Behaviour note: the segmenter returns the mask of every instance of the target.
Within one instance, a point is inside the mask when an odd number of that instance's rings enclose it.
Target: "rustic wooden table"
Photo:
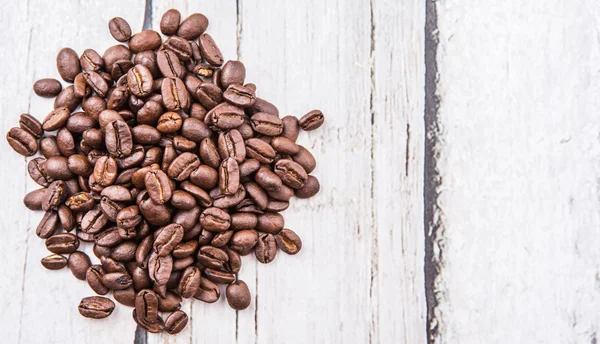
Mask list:
[[[3,185],[0,249],[2,277],[0,284],[1,343],[555,343],[596,343],[600,322],[600,133],[600,32],[600,6],[593,0],[550,0],[541,2],[460,0],[342,0],[328,1],[228,0],[3,1],[0,19],[4,32],[0,60],[0,99],[2,132],[16,125],[20,113],[28,112],[42,119],[51,109],[51,102],[35,96],[30,88],[36,78],[56,77],[55,56],[66,45],[80,52],[89,47],[101,51],[116,43],[109,35],[106,22],[114,16],[124,16],[135,30],[157,26],[163,11],[175,6],[185,15],[200,11],[210,18],[209,30],[227,59],[240,59],[247,65],[248,79],[258,85],[259,95],[275,103],[284,114],[300,115],[316,107],[328,116],[325,126],[300,138],[317,157],[321,194],[310,200],[295,200],[285,214],[287,226],[299,232],[305,245],[298,256],[279,255],[274,263],[264,266],[247,256],[239,277],[247,282],[255,299],[248,310],[235,312],[222,299],[214,305],[187,301],[183,307],[192,320],[179,336],[149,335],[136,330],[129,307],[118,307],[111,317],[97,322],[80,317],[76,309],[81,298],[93,294],[85,283],[74,279],[68,271],[46,272],[38,261],[48,253],[34,231],[41,214],[29,212],[22,204],[23,195],[37,187],[26,175],[26,162],[5,144],[0,145],[0,179]]]

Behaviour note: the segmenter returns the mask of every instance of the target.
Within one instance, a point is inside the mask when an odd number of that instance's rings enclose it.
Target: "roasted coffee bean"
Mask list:
[[[271,234],[262,234],[259,238],[257,244],[255,248],[255,255],[258,261],[264,264],[268,264],[274,260],[277,253],[277,245],[275,237]]]
[[[169,201],[172,195],[172,191],[168,177],[162,170],[153,170],[146,173],[145,178],[145,185],[147,190],[150,197],[155,203],[159,204],[163,204]]]
[[[189,230],[194,227],[194,226],[198,221],[199,215],[200,217],[201,210],[199,206],[196,206],[188,210],[180,210],[176,211],[172,219],[172,222],[181,225],[185,231]]]
[[[214,143],[211,139],[207,138],[202,140],[200,144],[200,152],[199,150],[200,157],[203,163],[215,169],[219,168],[221,160],[217,149]]]
[[[203,189],[212,189],[217,185],[218,181],[218,174],[217,170],[207,165],[201,165],[196,168],[189,176],[191,182],[196,185]]]
[[[204,272],[205,272],[206,277],[211,281],[215,283],[223,284],[227,284],[231,283],[235,281],[235,274],[229,272],[217,270],[210,268],[206,268]]]
[[[283,136],[278,136],[280,137],[275,137],[271,140],[271,144],[272,146],[277,152],[281,154],[292,155],[298,153],[299,149],[298,145],[294,142],[287,138]]]
[[[295,191],[295,193],[296,197],[301,198],[309,198],[315,195],[319,192],[320,188],[320,186],[319,182],[317,178],[313,176],[308,176],[303,186]]]
[[[92,71],[97,72],[101,71],[104,66],[104,61],[100,55],[96,51],[92,49],[86,49],[84,51],[79,59],[82,70],[87,71]]]
[[[133,68],[134,64],[129,60],[119,60],[112,64],[111,74],[111,78],[115,80],[119,80],[122,76],[127,74],[129,70]],[[129,104],[130,108],[134,109],[138,109],[144,104],[137,104],[141,101],[133,95],[130,95]]]
[[[174,258],[184,258],[190,256],[192,256],[196,251],[198,247],[198,241],[194,240],[190,241],[183,242],[179,244],[173,249],[172,254]]]
[[[200,36],[199,43],[200,51],[203,58],[209,63],[214,66],[220,66],[224,63],[222,54],[220,50],[213,39],[209,34],[205,33]]]
[[[190,298],[194,296],[198,290],[200,285],[201,272],[197,267],[193,266],[188,266],[183,272],[181,276],[177,290],[178,294],[183,298]]]
[[[120,17],[115,17],[110,20],[108,25],[110,33],[116,40],[120,42],[124,42],[128,41],[131,37],[131,29],[127,21]]]
[[[101,196],[108,197],[110,200],[119,202],[128,202],[132,200],[132,196],[130,190],[122,186],[117,185],[114,185],[104,188],[101,193]]]
[[[200,223],[202,227],[210,231],[217,232],[223,232],[229,229],[230,223],[230,215],[225,211],[219,208],[213,207],[204,210],[200,216]]]
[[[307,149],[300,145],[297,146],[299,146],[299,150],[297,154],[293,155],[292,158],[295,162],[299,164],[305,169],[306,173],[310,173],[315,169],[316,165],[316,161],[313,155]]]
[[[252,115],[259,112],[263,112],[268,113],[279,116],[279,112],[276,106],[269,102],[261,98],[257,98],[253,106],[248,109],[249,110],[249,114]]]
[[[126,272],[110,272],[112,273],[107,273],[102,276],[102,282],[108,289],[113,290],[120,290],[125,289],[132,285],[133,282],[131,276]]]
[[[58,215],[56,211],[50,210],[45,213],[41,220],[36,229],[36,235],[43,239],[47,239],[51,237],[54,233],[58,224]]]
[[[28,114],[21,114],[19,121],[20,128],[25,130],[38,139],[41,138],[44,133],[44,130],[41,123],[34,117]]]
[[[137,314],[136,310],[134,308],[132,316],[134,320],[139,326],[143,328],[147,331],[151,333],[158,333],[164,330],[164,323],[163,319],[159,316],[157,318],[154,322],[150,323],[148,322],[143,318],[140,319]]]
[[[73,195],[69,197],[65,203],[72,211],[79,212],[86,212],[93,208],[95,204],[95,201],[93,197],[90,193],[80,192]]]
[[[82,104],[82,109],[91,117],[95,120],[98,120],[100,113],[108,107],[105,100],[97,96],[93,96],[85,99]]]
[[[188,317],[186,313],[180,310],[177,310],[169,315],[166,319],[164,324],[164,328],[166,332],[172,335],[180,332],[184,329],[188,322]]]
[[[59,107],[50,112],[46,117],[43,122],[43,129],[47,131],[53,131],[58,129],[62,127],[66,124],[67,120],[70,115],[69,109],[65,107]]]
[[[158,68],[164,77],[170,77],[183,78],[185,74],[185,69],[181,63],[177,53],[171,50],[166,49],[159,51],[156,55],[156,60]],[[187,44],[190,45],[186,40],[182,40]]]
[[[81,222],[81,230],[85,233],[91,234],[95,234],[101,232],[105,227],[108,223],[109,220],[107,216],[103,214],[101,210],[97,208],[94,208],[86,213]]]
[[[236,210],[240,212],[248,212],[258,214],[262,214],[263,212],[254,202],[251,198],[247,198],[239,202],[236,206]]]
[[[179,27],[181,16],[180,12],[175,9],[168,9],[163,15],[160,22],[160,28],[161,32],[165,35],[172,35],[176,33]]]
[[[75,93],[75,87],[72,85],[63,89],[55,99],[54,104],[55,109],[63,107],[67,108],[71,111],[73,111],[81,104],[82,98]]]
[[[271,191],[278,190],[283,186],[282,182],[278,175],[273,172],[269,169],[265,167],[260,167],[256,173],[255,178],[256,182],[264,189],[267,191]]]
[[[240,186],[240,187],[236,193],[232,195],[226,195],[221,192],[218,188],[212,189],[210,195],[213,200],[213,205],[218,208],[227,208],[235,206],[241,202],[245,198],[246,194],[244,186]]]
[[[67,254],[75,252],[79,246],[79,239],[75,235],[68,233],[62,233],[60,234],[56,234],[47,239],[45,243],[47,249],[51,252],[57,254]]]
[[[68,118],[66,123],[66,127],[71,133],[76,134],[81,134],[88,130],[92,130],[96,124],[94,120],[88,115],[84,112],[78,112],[73,114]]]
[[[162,297],[158,297],[158,307],[159,311],[164,312],[172,312],[177,310],[181,308],[181,304],[182,298],[178,295],[172,292],[168,291],[163,299]]]
[[[219,299],[220,295],[220,289],[217,284],[208,279],[204,277],[200,277],[200,285],[198,290],[194,296],[197,299],[207,303],[214,303]]]
[[[159,256],[164,256],[169,255],[178,244],[183,240],[184,230],[182,226],[178,224],[170,224],[162,229],[160,233],[156,238],[153,244],[153,248],[155,253]]]
[[[244,123],[245,116],[244,111],[240,108],[236,106],[226,103],[222,103],[215,107],[206,115],[205,122],[221,130],[233,129],[238,127]]]
[[[181,129],[181,135],[190,140],[199,143],[204,139],[211,137],[212,133],[211,129],[203,122],[199,119],[190,117],[186,119],[182,122]]]
[[[133,68],[127,72],[127,83],[129,88],[133,94],[139,97],[144,97],[148,95],[152,92],[152,88],[154,80],[152,75],[149,69],[143,65],[137,65]]]
[[[299,122],[297,118],[293,116],[287,116],[282,119],[283,125],[283,131],[281,135],[282,136],[294,142],[295,142],[299,134]]]
[[[277,213],[265,213],[257,216],[257,224],[256,229],[259,231],[272,234],[276,234],[283,228],[284,224],[284,219],[282,215]]]
[[[181,22],[179,26],[177,31],[177,35],[185,39],[190,40],[194,40],[198,38],[205,31],[208,26],[209,22],[207,18],[202,14],[198,13],[194,13]]]
[[[254,136],[254,131],[251,125],[248,122],[250,121],[246,122],[245,122],[239,127],[237,129],[240,133],[244,140],[251,138]]]
[[[110,291],[102,282],[102,278],[106,273],[101,265],[92,265],[86,270],[85,278],[88,284],[93,291],[100,295],[105,295]]]
[[[30,176],[36,183],[42,186],[47,187],[53,180],[46,172],[44,167],[46,159],[39,157],[29,161],[27,169]]]
[[[223,98],[223,94],[220,88],[212,83],[208,82],[202,82],[191,94],[196,98],[201,105],[207,109],[211,109],[215,107],[220,104]]]
[[[220,232],[216,234],[215,235],[211,241],[211,245],[215,246],[216,247],[222,247],[226,245],[228,243],[232,236],[234,232],[232,230],[228,230],[224,232]]]
[[[261,166],[259,161],[255,159],[246,159],[246,160],[239,164],[240,172],[240,176],[243,177],[249,176],[251,174],[257,171],[258,171]]]
[[[253,182],[248,182],[243,184],[246,190],[247,194],[254,202],[259,209],[263,210],[266,208],[268,201],[268,196],[264,189],[261,188],[257,183]]]
[[[73,88],[74,86],[73,91],[76,97],[82,98],[90,96],[92,91],[88,84],[87,84],[85,79],[83,73],[79,73],[75,78]]]
[[[164,285],[167,283],[171,273],[173,269],[173,260],[171,256],[172,255],[160,256],[154,252],[149,255],[148,261],[148,269],[150,277],[157,285]]]
[[[130,38],[129,43],[129,47],[133,53],[137,53],[148,50],[155,50],[161,46],[162,40],[160,36],[156,31],[150,30],[146,30],[135,34]]]
[[[252,229],[256,227],[257,222],[257,218],[255,214],[249,213],[245,213],[241,212],[237,213],[231,214],[231,224],[230,228],[237,231],[247,229]]]
[[[52,156],[47,159],[44,163],[44,169],[49,177],[55,180],[68,180],[74,177],[74,175],[71,171],[68,166],[68,159],[63,156]]]
[[[210,195],[205,191],[199,187],[193,184],[188,181],[186,181],[180,184],[180,188],[195,197],[198,204],[204,207],[209,207],[212,205],[213,201]]]
[[[168,112],[160,116],[158,122],[156,129],[162,133],[172,133],[177,132],[181,128],[182,124],[182,120],[180,115],[174,112]]]
[[[153,239],[150,235],[141,241],[136,250],[135,256],[135,260],[138,265],[139,266],[143,268],[147,268],[147,260],[151,251],[153,247]]]
[[[248,156],[257,160],[262,163],[272,163],[276,155],[275,150],[267,143],[257,138],[252,138],[245,141],[246,151]]]
[[[108,85],[101,75],[95,72],[83,72],[83,77],[88,86],[92,89],[91,90],[101,97],[106,97],[108,90]]]
[[[256,100],[255,93],[252,89],[246,87],[238,84],[231,84],[223,94],[223,98],[230,103],[237,106],[242,108],[246,108],[252,106]]]
[[[197,257],[197,261],[204,267],[212,268],[221,270],[225,269],[225,267],[229,259],[227,253],[222,249],[211,246],[202,246],[198,252]]]
[[[239,169],[237,161],[233,158],[225,158],[221,164],[219,170],[219,187],[222,193],[228,195],[234,194],[239,188],[240,184]]]
[[[58,216],[60,225],[64,230],[68,232],[72,230],[75,226],[75,219],[72,212],[71,211],[66,205],[62,204],[58,206],[57,211]]]
[[[283,184],[280,187],[274,190],[267,190],[268,196],[276,200],[288,202],[294,194],[294,190]]]
[[[270,212],[281,212],[285,210],[289,207],[289,202],[285,201],[280,201],[270,199],[272,200],[269,200],[265,209],[263,210]]]
[[[293,255],[297,254],[301,250],[302,246],[302,242],[298,235],[293,231],[289,229],[284,228],[275,236],[278,246],[282,251],[288,254]]]
[[[72,273],[77,279],[82,280],[86,280],[86,273],[88,269],[91,265],[91,262],[89,258],[84,252],[77,251],[69,255],[68,262],[68,266]]]
[[[182,181],[187,179],[194,170],[200,166],[200,160],[197,155],[188,152],[184,152],[173,160],[169,167],[167,171],[168,176],[178,181]]]
[[[148,323],[153,323],[157,321],[159,308],[158,309],[159,300],[155,292],[149,289],[145,289],[139,291],[136,296],[135,301],[135,308],[138,318],[142,319]]]
[[[232,84],[238,84],[243,85],[245,80],[246,72],[245,67],[243,63],[239,61],[230,61],[232,60],[226,62],[222,69],[221,74],[220,80],[222,88],[226,89]]]
[[[283,130],[283,123],[281,119],[277,116],[272,114],[260,112],[255,114],[251,118],[251,124],[255,131],[264,135],[271,136],[276,136],[281,134]]]
[[[57,133],[57,144],[60,151],[63,156],[68,157],[72,155],[77,153],[77,149],[76,145],[75,140],[72,134],[68,129],[63,127]]]
[[[48,211],[51,209],[56,209],[64,200],[67,196],[66,184],[62,181],[58,180],[51,183],[45,192],[42,201],[42,208],[44,211]]]
[[[119,235],[119,231],[117,227],[112,227],[98,233],[94,235],[94,242],[101,246],[112,247],[118,244],[123,241],[123,238]]]
[[[136,293],[133,287],[131,287],[121,290],[114,290],[113,292],[113,296],[117,302],[130,307],[134,307],[135,305],[135,299]]]
[[[46,189],[42,188],[43,189],[38,189],[30,192],[26,194],[23,200],[24,205],[29,209],[32,210],[42,210],[42,205],[43,201],[46,191]]]
[[[83,316],[89,318],[96,319],[100,319],[105,318],[111,315],[115,307],[115,305],[113,301],[107,298],[96,296],[86,297],[82,299],[78,307],[79,313]]]
[[[125,46],[120,44],[119,45],[115,45],[108,48],[102,56],[106,67],[107,72],[111,73],[112,69],[112,65],[117,61],[122,60],[130,60],[132,51]]]
[[[219,152],[222,159],[225,159],[230,157],[235,159],[238,163],[242,163],[246,156],[246,147],[243,138],[237,129],[233,129],[226,132],[219,134],[218,141]]]
[[[40,152],[43,156],[47,158],[53,156],[60,156],[61,154],[56,140],[56,136],[51,135],[53,136],[46,136],[41,139],[39,143],[39,148]],[[10,139],[8,143],[12,145]]]
[[[324,121],[324,117],[323,113],[319,110],[312,110],[305,115],[300,119],[298,124],[303,130],[308,131],[314,130],[318,128],[322,125]]]
[[[308,176],[304,168],[299,164],[291,160],[287,159],[281,159],[275,163],[274,171],[281,179],[283,183],[290,187],[294,189],[300,189],[305,183],[308,177]]]
[[[130,228],[134,228],[141,222],[142,218],[138,206],[134,205],[124,208],[118,212],[116,219],[117,226],[121,228],[129,229]]]
[[[116,161],[113,157],[101,156],[97,161],[94,168],[93,175],[95,182],[104,187],[111,185],[116,180],[118,169]]]
[[[180,136],[178,135],[173,138],[173,144],[176,149],[177,150],[181,152],[189,152],[197,150],[197,144],[194,142],[185,138],[186,137]]]
[[[134,260],[137,246],[137,242],[130,240],[119,243],[113,249],[111,254],[111,258],[119,262],[129,262]]]
[[[33,86],[34,93],[39,96],[49,98],[54,97],[58,95],[62,89],[62,86],[58,80],[51,78],[46,78],[44,79],[40,79],[35,82]]]
[[[198,242],[200,246],[210,244],[211,241],[214,236],[214,233],[206,230],[202,228],[200,224],[198,224],[192,228],[189,232],[193,232],[198,234],[195,235],[190,235],[189,237],[187,236],[188,232],[186,232],[186,236],[184,236],[184,239],[187,239],[192,238],[198,235]]]
[[[60,75],[65,81],[69,82],[73,82],[75,77],[80,71],[80,64],[79,59],[77,53],[73,49],[69,48],[64,48],[59,51],[56,59],[57,69]]]
[[[170,209],[166,205],[154,203],[147,194],[145,191],[145,195],[143,195],[139,204],[140,211],[145,219],[149,224],[157,226],[161,226],[165,225],[169,223],[171,219],[171,213]]]
[[[18,153],[24,156],[31,156],[35,154],[38,150],[38,143],[33,135],[27,131],[23,129],[19,128],[11,128],[7,134],[6,138],[10,146]]]
[[[164,105],[167,110],[172,111],[187,110],[190,106],[190,97],[188,92],[185,86],[182,81],[178,78],[164,78],[161,88],[161,93],[163,100]]]
[[[246,283],[242,280],[238,280],[227,286],[226,291],[226,295],[227,301],[231,308],[238,310],[242,310],[248,308],[251,302],[251,295],[248,287]]]
[[[51,270],[59,270],[63,268],[67,265],[67,260],[64,256],[56,254],[52,254],[41,259],[41,263],[44,267],[45,268]]]

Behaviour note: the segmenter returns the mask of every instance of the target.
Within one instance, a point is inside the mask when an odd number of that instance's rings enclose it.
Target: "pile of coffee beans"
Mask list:
[[[309,175],[317,166],[313,155],[296,141],[300,130],[315,130],[324,123],[322,111],[312,110],[299,119],[293,116],[280,117],[278,109],[271,103],[256,96],[256,84],[246,83],[244,63],[237,61],[225,61],[214,39],[205,32],[209,22],[203,14],[194,13],[182,21],[179,11],[172,9],[163,14],[160,29],[166,40],[156,31],[147,30],[134,34],[123,18],[113,18],[108,25],[110,33],[120,44],[110,47],[102,54],[88,48],[79,55],[68,47],[59,51],[56,62],[59,75],[71,85],[65,87],[56,79],[40,79],[32,88],[39,97],[54,97],[54,108],[41,122],[29,114],[21,115],[18,126],[10,129],[6,137],[11,147],[23,156],[43,155],[28,161],[28,173],[42,187],[26,195],[23,202],[29,209],[46,211],[36,231],[52,254],[42,259],[41,264],[50,271],[68,267],[77,279],[85,280],[97,295],[107,295],[110,291],[117,302],[132,307],[134,321],[149,332],[179,333],[186,325],[189,317],[179,309],[182,298],[195,298],[208,303],[218,301],[223,283],[227,300],[232,309],[241,310],[250,306],[251,296],[247,285],[236,277],[241,267],[241,256],[253,254],[260,263],[271,263],[279,250],[289,254],[297,254],[303,245],[295,231],[284,227],[284,219],[280,212],[288,208],[291,197],[307,198],[316,194],[320,187],[316,177]],[[93,296],[82,299],[79,305],[79,314],[91,318],[106,318],[115,309],[115,303],[106,297]],[[93,264],[86,254],[78,250],[82,242],[90,242],[100,263]],[[159,312],[170,312],[164,321]]]

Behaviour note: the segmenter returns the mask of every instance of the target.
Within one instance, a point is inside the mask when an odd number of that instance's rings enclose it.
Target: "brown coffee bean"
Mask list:
[[[172,335],[179,333],[184,329],[188,322],[188,317],[186,313],[180,310],[177,310],[169,315],[165,321],[164,327],[166,332]]]
[[[242,280],[238,280],[227,286],[226,291],[226,295],[227,301],[231,308],[238,310],[242,310],[248,308],[251,302],[251,295],[248,287],[246,283]]]
[[[276,106],[269,102],[261,98],[257,97],[255,102],[254,105],[249,108],[248,109],[250,115],[252,115],[256,113],[261,112],[267,113],[279,116],[279,112]]]
[[[219,188],[212,189],[210,195],[213,200],[213,205],[218,208],[227,208],[232,207],[237,205],[244,199],[246,195],[245,188],[242,185],[234,195],[226,195],[221,192]]]
[[[203,139],[211,137],[212,131],[205,123],[198,119],[190,117],[184,120],[181,126],[181,135],[188,139],[197,143],[200,143]]]
[[[62,89],[62,86],[58,80],[51,78],[46,78],[44,79],[40,79],[35,82],[33,86],[34,93],[39,96],[49,98],[54,97],[58,95]]]
[[[163,204],[169,201],[172,195],[172,191],[168,177],[162,170],[153,170],[146,173],[145,178],[145,185],[151,198],[155,203],[159,204]]]
[[[118,170],[117,163],[113,157],[101,156],[97,161],[94,168],[93,175],[95,182],[104,187],[114,184],[113,183],[116,179]]]
[[[243,177],[248,176],[253,173],[257,171],[261,166],[259,161],[255,159],[246,159],[239,165],[240,171],[240,176]]]
[[[63,181],[58,180],[51,183],[45,192],[42,201],[42,208],[44,211],[48,211],[51,209],[56,209],[64,200],[67,196],[67,192],[66,185]]]
[[[152,75],[149,69],[143,65],[137,65],[131,69],[127,73],[127,83],[129,88],[133,94],[139,97],[144,97],[150,94],[152,90],[154,80]]]
[[[200,285],[198,290],[194,296],[197,299],[207,303],[214,303],[219,299],[220,295],[220,288],[215,283],[204,277],[201,277],[200,281]]]
[[[30,192],[26,194],[23,200],[24,205],[29,209],[32,210],[42,210],[42,204],[44,196],[45,196],[46,190],[45,188],[41,188],[43,189],[38,189]]]
[[[47,131],[53,131],[63,127],[66,123],[70,114],[70,110],[65,107],[61,107],[55,109],[49,113],[46,117],[43,122],[43,129]]]
[[[289,202],[285,201],[281,201],[270,199],[272,200],[269,200],[265,209],[263,210],[270,212],[281,212],[285,210],[289,207]]]
[[[267,190],[267,192],[270,198],[280,201],[288,202],[294,194],[294,190],[283,184],[280,187],[274,190]]]
[[[159,117],[157,126],[156,128],[162,133],[172,133],[177,132],[181,128],[182,124],[182,120],[180,115],[174,112],[167,112]]]
[[[204,272],[205,272],[206,277],[211,281],[215,283],[223,284],[227,284],[231,283],[236,280],[235,279],[235,274],[229,272],[217,270],[210,268],[206,268]]]
[[[220,130],[224,130],[237,128],[244,123],[245,116],[244,111],[240,108],[236,106],[226,103],[222,103],[212,109],[207,114],[205,118],[205,123],[211,125]]]
[[[220,81],[222,89],[226,89],[232,84],[238,84],[243,85],[246,74],[245,66],[242,62],[238,61],[230,61],[232,60],[226,62],[221,71]]]
[[[166,297],[158,297],[158,305],[159,311],[164,312],[172,312],[177,310],[181,308],[181,304],[182,298],[178,295],[172,292],[168,291],[166,294]]]
[[[78,112],[73,114],[68,118],[65,126],[71,133],[76,134],[81,134],[88,130],[92,130],[96,123],[93,118],[92,118],[84,112]]]
[[[165,35],[172,35],[176,33],[179,27],[181,16],[180,12],[175,9],[168,9],[163,15],[160,22],[160,28],[161,32]]]
[[[91,266],[91,262],[88,256],[84,252],[77,251],[69,255],[68,262],[69,268],[75,277],[80,280],[85,280],[87,269]]]
[[[72,211],[77,212],[86,212],[94,207],[95,203],[93,196],[89,193],[84,192],[80,192],[73,195],[69,197],[65,203],[65,205],[69,207]]]
[[[198,241],[194,240],[190,241],[183,242],[177,245],[173,250],[172,254],[174,258],[184,258],[193,255],[196,251],[198,247]]]
[[[125,187],[118,185],[112,185],[103,189],[100,196],[108,197],[110,200],[120,202],[128,202],[132,200],[132,196],[130,190]]]
[[[284,228],[275,236],[278,246],[281,250],[288,254],[293,255],[297,254],[301,250],[302,246],[302,242],[298,235],[293,231],[289,229]]]
[[[205,138],[207,139],[202,140],[200,144],[200,149],[199,154],[201,159],[203,163],[215,169],[219,168],[221,161],[220,156],[216,147],[214,143],[210,138]]]
[[[190,99],[189,94],[182,81],[178,78],[164,78],[161,88],[161,94],[163,98],[163,104],[167,110],[172,111],[187,110],[190,106]]]
[[[320,188],[320,184],[317,178],[313,176],[308,176],[303,186],[295,191],[295,193],[296,197],[301,198],[309,198],[315,195],[319,192]]]
[[[253,182],[248,182],[243,184],[246,190],[247,194],[254,202],[259,209],[263,210],[266,208],[268,201],[268,196],[265,190],[260,187],[257,183]]]
[[[106,273],[101,265],[92,265],[86,270],[85,278],[88,284],[93,291],[100,295],[106,295],[110,291],[102,282],[102,278]]]
[[[262,163],[272,163],[276,155],[275,150],[267,143],[257,138],[252,138],[245,141],[247,155],[250,157],[255,159]]]
[[[283,130],[283,123],[281,119],[277,116],[272,114],[260,112],[255,114],[251,118],[251,122],[252,126],[255,131],[264,135],[272,136],[276,136],[281,134]]]
[[[307,149],[300,145],[297,146],[299,146],[299,150],[297,154],[293,155],[292,158],[295,162],[299,164],[305,169],[306,173],[310,173],[315,169],[316,165],[316,161],[313,155]]]
[[[67,265],[67,260],[64,256],[56,254],[52,254],[41,259],[41,263],[44,267],[45,268],[51,270],[59,270],[63,268]]]
[[[205,31],[208,26],[209,22],[207,18],[202,14],[198,13],[194,13],[181,22],[179,26],[177,31],[177,35],[185,39],[190,40],[195,40]]]
[[[211,109],[215,107],[220,104],[223,98],[223,94],[220,88],[212,83],[206,82],[202,82],[196,87],[192,90],[189,90],[192,95],[197,99],[200,104],[207,109]],[[190,85],[185,85],[189,89]]]
[[[82,70],[86,71],[90,71],[97,72],[101,71],[104,66],[104,61],[100,55],[96,51],[92,49],[86,49],[84,51],[79,59]]]
[[[241,85],[235,84],[231,84],[223,94],[223,98],[230,103],[239,107],[243,108],[247,108],[253,105],[256,100],[255,92],[251,89]]]
[[[207,189],[208,190],[213,188],[217,185],[218,181],[218,174],[217,170],[207,165],[201,165],[196,168],[189,176],[191,182],[196,185],[203,189]]]
[[[125,229],[134,228],[141,222],[142,218],[140,214],[140,210],[137,205],[133,205],[124,208],[118,212],[116,219],[117,226]]]
[[[57,69],[60,75],[65,81],[69,82],[73,82],[75,77],[80,71],[80,64],[79,59],[77,53],[73,49],[69,48],[64,48],[59,51],[56,59]]]
[[[259,231],[272,234],[276,234],[283,228],[284,224],[284,219],[282,215],[277,213],[266,213],[258,215],[257,220],[258,218],[256,229]]]
[[[105,318],[111,315],[115,307],[115,305],[113,301],[107,298],[96,296],[86,297],[82,299],[78,307],[79,313],[83,316],[89,318],[96,319],[100,319]]]
[[[126,272],[111,272],[103,275],[102,278],[102,282],[108,289],[113,290],[120,290],[125,289],[132,285],[133,282],[131,276]]]
[[[148,269],[151,279],[158,285],[164,285],[167,283],[173,268],[173,260],[171,255],[161,256],[153,252],[150,256],[148,260]]]
[[[216,247],[224,247],[230,240],[233,235],[233,230],[226,230],[228,231],[218,233],[216,234],[215,235],[211,241],[211,245],[215,246]]]
[[[298,124],[303,130],[308,131],[314,130],[318,128],[322,125],[324,121],[324,117],[323,113],[319,110],[312,110],[305,115],[300,119]]]
[[[109,30],[113,38],[120,42],[127,42],[131,37],[131,29],[127,21],[120,17],[115,17],[110,20],[108,24]]]
[[[94,234],[101,232],[105,227],[108,223],[108,217],[102,213],[101,209],[95,208],[90,210],[86,213],[81,221],[81,231],[85,233]]]
[[[247,229],[252,229],[256,227],[257,222],[257,218],[255,214],[249,213],[245,213],[241,212],[237,213],[231,214],[231,224],[230,228],[237,231]]]
[[[283,130],[281,136],[286,138],[294,142],[296,141],[299,134],[299,122],[297,118],[293,116],[287,116],[282,119],[283,126]]]
[[[308,178],[308,176],[304,168],[299,164],[291,160],[287,159],[281,159],[275,163],[274,171],[281,179],[283,183],[290,187],[294,189],[300,189],[304,184]]]
[[[257,244],[255,248],[255,255],[258,261],[264,264],[268,264],[274,260],[277,253],[277,246],[275,238],[272,234],[262,234],[259,238]]]
[[[230,157],[234,158],[238,163],[242,163],[246,156],[246,149],[245,145],[244,140],[239,131],[235,129],[233,129],[226,132],[219,134],[218,141],[219,152],[222,159]]]
[[[160,51],[156,54],[156,58],[157,66],[161,74],[165,77],[169,77],[184,78],[186,70],[182,65],[177,54],[174,51],[165,49]],[[184,40],[185,44],[188,42]]]
[[[79,246],[79,239],[75,235],[68,233],[62,233],[60,234],[56,234],[47,239],[45,243],[47,249],[51,252],[57,254],[67,254],[75,252]]]
[[[244,229],[234,233],[230,241],[229,247],[241,255],[246,255],[251,253],[258,241],[258,234],[255,230],[251,229]],[[242,212],[237,214],[243,214]]]
[[[201,272],[197,267],[193,266],[188,266],[183,272],[179,284],[177,288],[177,292],[184,298],[190,298],[195,295],[199,288],[200,284]]]
[[[44,167],[46,159],[39,157],[29,161],[27,169],[30,176],[36,183],[42,186],[47,187],[53,180],[53,178],[49,177],[46,172]]]
[[[146,30],[135,34],[130,38],[129,43],[129,48],[133,53],[137,53],[148,50],[155,50],[159,48],[162,42],[160,35],[156,31],[150,30]]]
[[[75,93],[75,87],[72,85],[63,89],[58,95],[55,100],[53,105],[55,109],[63,107],[67,108],[71,111],[73,111],[81,104],[82,98]]]
[[[200,223],[202,227],[210,231],[217,232],[223,232],[229,229],[230,223],[230,215],[225,211],[219,208],[213,207],[204,210],[200,216]]]
[[[61,154],[56,140],[56,136],[50,135],[52,136],[46,136],[41,139],[39,143],[39,148],[40,152],[43,156],[47,158],[53,156],[60,156]],[[10,139],[8,143],[12,145]]]
[[[209,34],[205,33],[200,36],[199,42],[200,52],[203,58],[210,64],[214,66],[220,66],[224,63],[222,54],[220,50],[213,39]]]
[[[44,130],[41,123],[34,117],[28,114],[20,114],[19,124],[20,128],[27,131],[37,139],[41,138],[44,133]]]
[[[56,229],[58,222],[58,216],[56,212],[51,210],[46,212],[42,218],[36,229],[36,235],[43,239],[47,239],[51,237],[54,233]]]
[[[68,157],[72,155],[77,153],[76,145],[75,140],[72,134],[68,129],[63,127],[64,128],[59,129],[56,136],[58,148],[63,156]]]
[[[255,178],[256,182],[264,189],[267,191],[271,191],[278,190],[284,185],[279,177],[279,176],[266,167],[260,167],[256,173]]]
[[[299,149],[298,145],[293,141],[283,136],[274,137],[271,141],[272,146],[277,152],[281,154],[292,155],[298,153]]]
[[[159,256],[164,256],[169,255],[178,244],[182,241],[184,233],[184,229],[181,225],[177,224],[170,224],[162,229],[153,244],[154,252]]]

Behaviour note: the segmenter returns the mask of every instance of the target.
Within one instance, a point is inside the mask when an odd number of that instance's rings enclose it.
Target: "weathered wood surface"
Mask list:
[[[16,125],[19,113],[28,112],[42,119],[52,107],[51,101],[39,98],[30,91],[34,79],[57,76],[54,57],[60,48],[68,45],[80,53],[89,46],[101,52],[115,42],[108,33],[107,21],[116,15],[126,18],[134,30],[157,25],[164,10],[175,6],[185,15],[199,11],[210,17],[209,30],[228,59],[241,59],[247,66],[248,80],[257,84],[259,95],[275,103],[283,114],[301,115],[316,107],[326,112],[327,122],[320,130],[302,135],[299,141],[313,152],[319,163],[314,174],[321,180],[321,194],[310,200],[296,200],[285,214],[287,226],[298,232],[304,241],[303,251],[295,257],[280,253],[273,264],[258,265],[252,257],[245,257],[240,277],[248,283],[254,297],[250,308],[236,313],[223,300],[209,306],[198,301],[183,303],[192,323],[179,336],[137,334],[137,342],[160,343],[209,342],[220,343],[393,342],[424,343],[426,314],[423,270],[424,248],[423,200],[424,90],[424,33],[425,7],[418,1],[364,0],[340,1],[160,1],[73,1],[53,2],[34,0],[6,3],[0,16],[7,34],[4,39],[5,48],[0,51],[2,94],[2,132]],[[76,309],[81,297],[93,294],[84,282],[75,280],[68,270],[55,272],[45,271],[38,261],[47,254],[42,241],[34,233],[41,214],[28,211],[21,203],[23,195],[37,187],[27,176],[25,161],[4,144],[0,150],[0,179],[7,181],[0,204],[3,210],[0,254],[6,264],[0,286],[4,343],[65,342],[89,343],[105,342],[132,343],[136,332],[129,308],[119,306],[110,318],[96,322],[80,317]]]

